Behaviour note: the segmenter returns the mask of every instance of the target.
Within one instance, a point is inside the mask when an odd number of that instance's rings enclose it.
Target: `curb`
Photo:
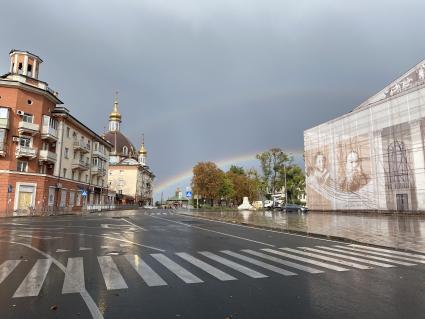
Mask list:
[[[226,222],[230,224],[242,225],[244,226],[261,229],[270,230],[286,234],[290,234],[301,235],[314,238],[326,239],[344,242],[345,243],[361,244],[361,245],[374,247],[379,248],[383,248],[398,251],[420,254],[425,256],[423,252],[401,248],[397,248],[389,246],[367,243],[340,236],[328,235],[320,234],[288,229],[284,229],[276,227],[260,225],[252,224],[244,222],[240,222],[233,220],[229,220],[209,217],[187,214],[189,213],[176,212],[177,215],[185,216],[207,220],[216,221]]]

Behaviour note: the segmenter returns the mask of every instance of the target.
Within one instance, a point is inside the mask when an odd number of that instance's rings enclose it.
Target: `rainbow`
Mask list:
[[[178,185],[186,181],[191,179],[192,175],[192,167],[175,175],[158,183],[158,184],[154,186],[154,193],[157,195],[174,185]],[[256,155],[262,151],[258,151],[258,152],[246,154],[239,155],[228,158],[223,159],[216,161],[214,161],[219,168],[223,168],[227,167],[231,165],[239,165],[256,160]],[[294,156],[302,156],[303,150],[296,149],[298,150],[284,150],[288,153]]]

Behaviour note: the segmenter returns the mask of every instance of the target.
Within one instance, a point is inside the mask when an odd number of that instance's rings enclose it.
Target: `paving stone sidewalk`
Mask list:
[[[181,213],[227,221],[241,222],[258,226],[277,228],[284,230],[295,231],[331,236],[341,237],[369,244],[372,244],[425,253],[425,216],[415,215],[391,214],[393,215],[369,213],[354,214],[331,212],[333,213],[322,213],[310,212],[306,214],[274,212],[261,211],[257,212],[248,211],[222,212],[198,211],[181,211]]]

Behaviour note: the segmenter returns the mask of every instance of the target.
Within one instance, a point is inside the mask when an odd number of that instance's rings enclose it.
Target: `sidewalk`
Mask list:
[[[274,212],[266,212],[262,211],[256,212],[246,211],[224,212],[181,211],[182,214],[190,214],[190,215],[258,226],[283,230],[322,235],[332,237],[340,237],[359,242],[425,253],[425,216],[371,214],[325,213],[310,212],[306,214]]]

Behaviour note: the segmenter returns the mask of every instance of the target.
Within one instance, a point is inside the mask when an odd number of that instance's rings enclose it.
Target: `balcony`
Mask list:
[[[87,170],[89,169],[89,165],[85,161],[81,160],[74,159],[72,163],[72,169],[74,170],[78,169],[79,170]]]
[[[90,149],[86,143],[80,140],[81,141],[74,141],[73,145],[74,149],[74,150],[78,150],[82,152],[83,153],[87,153],[91,150]]]
[[[91,167],[91,174],[94,175],[105,176],[106,174],[106,170],[105,168],[101,168],[95,165]]]
[[[41,131],[41,138],[52,142],[56,142],[58,138],[58,134],[57,129],[56,129],[49,125],[43,125]]]
[[[94,157],[98,157],[104,159],[106,159],[105,155],[99,150],[95,150],[93,149],[93,150],[92,156]]]
[[[53,152],[46,150],[40,150],[39,155],[39,161],[41,161],[49,163],[55,164],[57,160],[57,154]]]
[[[36,157],[37,153],[37,149],[32,147],[28,147],[19,145],[16,149],[16,158],[26,157],[32,159]]]
[[[38,124],[21,121],[20,121],[18,125],[18,131],[20,134],[23,133],[27,133],[32,135],[32,136],[38,133],[40,125]]]

